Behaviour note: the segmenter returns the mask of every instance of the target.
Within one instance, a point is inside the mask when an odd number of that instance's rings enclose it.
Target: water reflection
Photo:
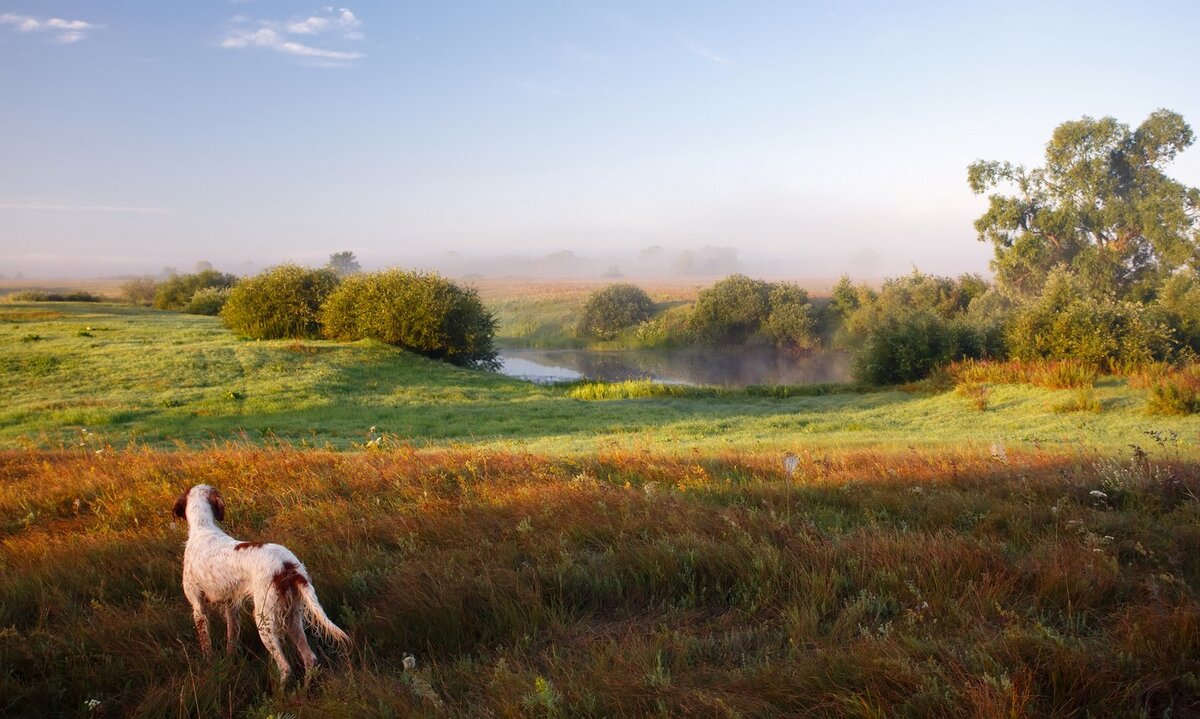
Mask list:
[[[549,382],[580,379],[615,381],[634,379],[649,379],[660,382],[740,387],[752,385],[793,385],[850,381],[849,358],[845,352],[820,352],[800,356],[771,349],[732,349],[691,348],[669,351],[525,350],[502,350],[502,374],[537,382]]]

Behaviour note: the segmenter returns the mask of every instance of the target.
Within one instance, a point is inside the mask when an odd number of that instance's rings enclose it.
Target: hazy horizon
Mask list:
[[[972,223],[987,201],[969,193],[965,167],[979,158],[1037,163],[1055,125],[1088,114],[1136,124],[1162,106],[1200,124],[1200,105],[1190,75],[1200,58],[1192,33],[1200,8],[1190,3],[1007,3],[990,8],[943,3],[900,8],[884,2],[766,3],[557,3],[400,6],[375,0],[341,7],[281,0],[210,0],[193,4],[0,1],[0,89],[8,101],[0,122],[0,275],[52,278],[155,274],[168,266],[187,271],[200,260],[237,273],[285,261],[320,265],[330,252],[351,249],[368,268],[398,265],[438,268],[450,258],[488,270],[569,251],[595,265],[594,277],[614,265],[628,278],[647,274],[635,265],[644,249],[659,246],[670,256],[731,247],[743,272],[780,277],[876,277],[919,269],[940,274],[987,271],[990,248],[976,241]],[[1168,171],[1182,182],[1200,186],[1200,150],[1191,148]]]

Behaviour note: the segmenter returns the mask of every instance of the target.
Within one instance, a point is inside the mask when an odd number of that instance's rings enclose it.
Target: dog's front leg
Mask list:
[[[193,621],[202,654],[206,657],[210,657],[212,653],[212,647],[207,616],[205,610],[206,602],[203,591],[196,589],[193,585],[185,584],[184,588],[185,594],[193,609]]]

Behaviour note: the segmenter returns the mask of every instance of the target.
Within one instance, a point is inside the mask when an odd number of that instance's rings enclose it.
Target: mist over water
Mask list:
[[[799,385],[850,381],[850,361],[847,352],[826,351],[800,355],[769,348],[688,348],[668,351],[648,351],[644,350],[608,351],[577,349],[555,350],[502,350],[502,374],[539,382],[549,382],[582,379],[606,381],[649,379],[657,382],[738,387],[757,385]]]

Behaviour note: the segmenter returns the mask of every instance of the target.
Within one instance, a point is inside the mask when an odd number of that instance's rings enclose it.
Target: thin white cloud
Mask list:
[[[0,25],[10,25],[19,33],[46,33],[52,36],[54,41],[63,44],[71,44],[86,38],[89,33],[99,28],[96,24],[80,20],[71,20],[54,17],[44,19],[32,16],[20,15],[13,13],[2,13],[0,17]]]
[[[47,212],[111,212],[145,214],[164,214],[171,211],[166,208],[104,205],[77,205],[35,200],[20,200],[6,201],[0,200],[0,210],[13,210]]]
[[[359,29],[363,23],[349,9],[326,6],[319,15],[284,22],[265,20],[254,21],[255,28],[240,27],[232,29],[220,43],[221,47],[231,49],[259,47],[294,56],[338,63],[352,62],[366,56],[360,51],[326,46],[331,42],[350,42],[362,40],[364,36]],[[251,19],[241,15],[233,17],[233,22],[240,25],[251,24]],[[295,36],[303,36],[307,40],[301,43]],[[315,44],[320,39],[321,45]]]
[[[697,55],[715,63],[727,66],[733,64],[730,59],[711,50],[706,46],[697,40],[688,38],[682,38],[681,42],[688,50]]]

